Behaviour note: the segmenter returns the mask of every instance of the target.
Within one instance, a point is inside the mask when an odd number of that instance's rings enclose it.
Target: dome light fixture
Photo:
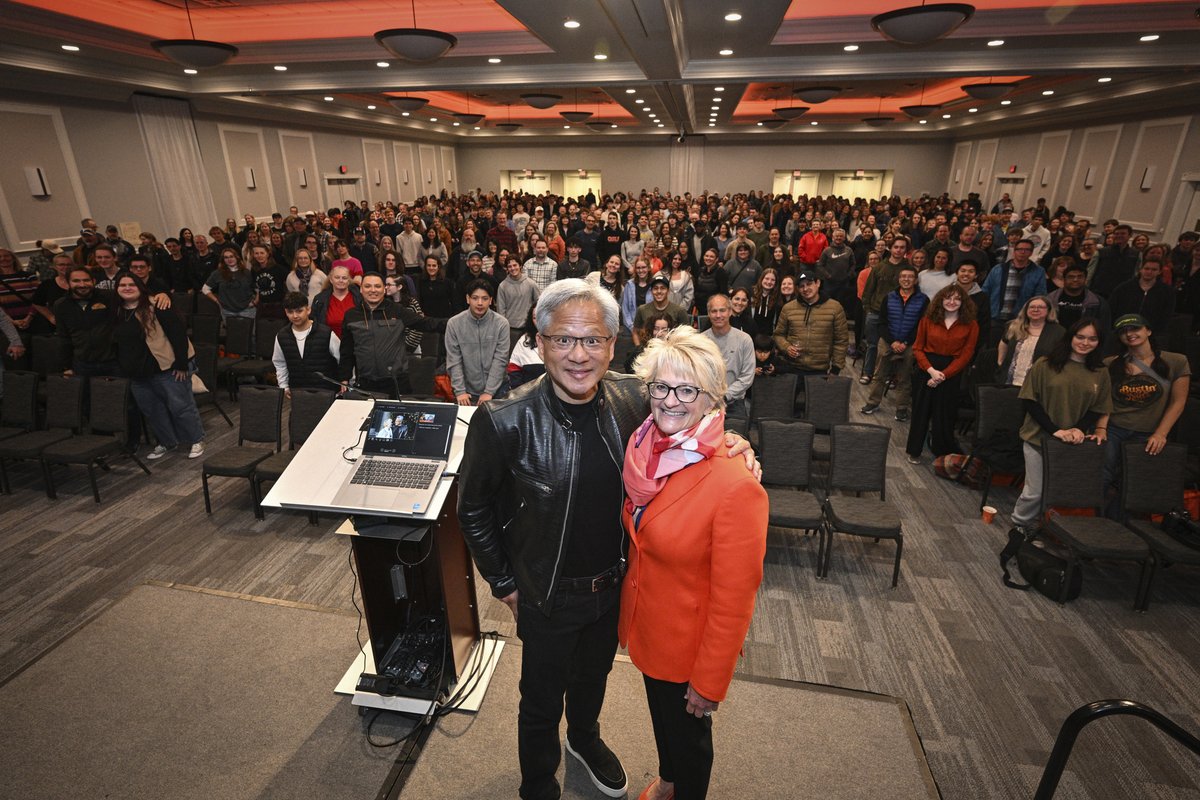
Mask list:
[[[572,123],[580,123],[585,121],[593,116],[593,112],[576,110],[574,111],[570,111],[560,112],[560,116]]]
[[[521,123],[505,122],[503,123],[497,123],[495,127],[505,132],[512,132],[522,127]]]
[[[188,0],[184,0],[185,12],[191,34],[191,39],[166,39],[151,41],[151,47],[167,58],[184,67],[198,69],[215,67],[223,64],[238,54],[238,48],[229,44],[208,40],[201,40],[196,37]]]
[[[769,119],[760,120],[757,124],[760,126],[770,129],[777,129],[786,124],[787,120],[778,118],[771,118]]]
[[[379,31],[374,34],[375,40],[385,49],[397,57],[411,62],[420,63],[429,62],[439,59],[456,46],[458,42],[457,37],[445,32],[416,26],[415,0],[411,1],[413,26],[406,28],[392,28]]]
[[[840,94],[843,90],[839,87],[825,86],[815,86],[811,87],[803,87],[794,91],[793,94],[804,102],[812,104],[819,104],[827,101]]]
[[[477,113],[456,113],[452,115],[460,122],[469,125],[475,125],[484,119],[484,115]]]
[[[809,106],[789,106],[787,107],[776,108],[772,110],[777,116],[785,120],[793,120],[798,118],[810,110]]]
[[[929,116],[940,110],[940,105],[926,104],[900,106],[900,110],[909,117],[915,119]]]
[[[528,93],[521,95],[521,99],[530,106],[535,108],[544,110],[552,107],[563,99],[561,95],[546,93]]]
[[[975,6],[963,3],[932,3],[898,9],[877,15],[871,19],[871,27],[885,38],[894,42],[907,45],[927,45],[948,35],[970,19],[975,11]]]
[[[992,83],[987,83],[965,84],[960,88],[974,99],[981,100],[991,100],[998,99],[1010,93],[1018,84],[1014,82],[1004,82]]]
[[[403,97],[389,97],[388,102],[395,108],[402,111],[411,112],[417,111],[426,106],[429,102],[428,98],[407,95]]]
[[[873,127],[881,127],[894,121],[892,117],[884,116],[874,116],[872,117],[863,118],[862,121],[866,124]]]

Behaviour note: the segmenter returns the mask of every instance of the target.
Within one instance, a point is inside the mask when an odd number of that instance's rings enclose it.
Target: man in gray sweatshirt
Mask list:
[[[516,257],[510,257],[506,266],[507,276],[497,287],[497,311],[506,318],[510,331],[510,335],[513,342],[520,336],[528,318],[529,313],[536,303],[542,288],[525,274],[521,262]]]
[[[491,310],[492,299],[492,285],[487,280],[479,279],[466,284],[467,309],[451,318],[446,324],[445,343],[447,354],[447,369],[458,405],[476,405],[503,394],[505,374],[509,351],[509,324],[503,316]]]

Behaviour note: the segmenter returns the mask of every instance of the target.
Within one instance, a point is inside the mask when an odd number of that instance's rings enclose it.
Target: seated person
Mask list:
[[[525,325],[521,329],[522,334],[513,347],[506,371],[508,379],[508,387],[510,391],[537,378],[545,372],[545,365],[537,345],[535,316],[536,306],[530,308]]]
[[[286,295],[283,304],[284,310],[290,325],[286,326],[277,334],[272,357],[278,384],[290,399],[292,386],[308,388],[331,388],[328,381],[319,377],[317,372],[330,378],[336,375],[340,354],[340,341],[337,335],[326,326],[315,324],[311,319],[309,302],[306,294],[293,291]]]

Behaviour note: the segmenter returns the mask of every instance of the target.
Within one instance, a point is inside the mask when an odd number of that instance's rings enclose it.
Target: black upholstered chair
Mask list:
[[[1178,565],[1200,566],[1200,551],[1181,543],[1163,530],[1160,523],[1151,521],[1148,516],[1182,508],[1187,450],[1185,445],[1170,443],[1157,456],[1146,453],[1144,443],[1126,443],[1123,452],[1122,509],[1128,517],[1126,525],[1148,545],[1154,557],[1150,574],[1143,587],[1138,606],[1144,611],[1148,606],[1150,593],[1159,568]]]
[[[758,449],[758,433],[757,429],[759,421],[765,419],[791,419],[795,417],[794,410],[798,379],[797,374],[785,374],[773,376],[756,376],[750,391],[749,415],[750,443]]]
[[[77,435],[50,445],[41,452],[45,473],[47,497],[54,500],[57,496],[52,467],[56,465],[86,465],[95,503],[101,502],[95,471],[96,466],[109,472],[108,459],[122,456],[131,458],[148,476],[150,470],[127,446],[125,440],[128,427],[128,413],[131,400],[128,379],[111,377],[91,377],[89,381],[89,433]]]
[[[197,406],[212,405],[221,415],[229,426],[233,427],[232,421],[219,402],[216,391],[217,377],[216,373],[217,355],[217,348],[215,344],[195,344],[196,374],[205,387],[204,391],[193,391],[193,396]]]
[[[219,316],[206,316],[197,314],[191,318],[191,340],[196,347],[202,344],[211,345],[215,348],[219,343],[221,320]],[[204,305],[212,305],[207,300]]]
[[[810,533],[821,529],[823,517],[822,500],[810,492],[811,454],[815,426],[810,422],[799,420],[762,420],[759,428],[760,446],[759,455],[763,472],[762,481],[769,500],[769,526],[797,529]],[[818,547],[818,566],[823,551]],[[823,546],[824,536],[818,540]]]
[[[830,461],[830,447],[828,435],[833,425],[849,422],[849,406],[853,381],[849,376],[819,375],[806,375],[804,379],[804,410],[800,417],[814,424],[817,435],[813,441],[812,458],[817,461]]]
[[[903,546],[902,524],[899,513],[886,498],[886,459],[891,430],[881,426],[858,424],[834,425],[831,432],[831,456],[824,524],[824,561],[818,575],[825,578],[828,574],[834,532],[878,539],[893,539],[897,545],[891,586],[897,586]],[[862,497],[861,492],[878,492],[879,498]],[[853,492],[853,496],[834,493],[839,492]]]
[[[290,323],[279,320],[262,318],[255,321],[255,333],[252,356],[232,364],[229,369],[230,375],[230,389],[235,398],[242,379],[251,379],[259,383],[265,382],[268,374],[274,372],[275,368],[272,358],[276,338],[280,330]]]
[[[1153,573],[1154,557],[1146,542],[1123,524],[1101,516],[1105,502],[1105,488],[1103,478],[1105,447],[1089,442],[1072,446],[1053,437],[1045,437],[1042,444],[1043,464],[1043,509],[1048,510],[1044,531],[1062,545],[1066,552],[1067,563],[1060,602],[1065,604],[1075,570],[1079,569],[1083,558],[1134,562],[1140,565],[1141,570],[1134,598],[1134,606],[1137,610]],[[1055,508],[1094,509],[1096,516],[1061,515]],[[1123,477],[1123,486],[1141,482],[1140,475],[1126,473]],[[1135,496],[1135,507],[1141,507],[1141,500]]]
[[[413,396],[433,399],[436,398],[435,376],[437,365],[436,359],[430,356],[419,357],[410,355],[407,360],[407,371]]]
[[[54,443],[67,439],[82,428],[84,379],[50,375],[45,378],[47,410],[44,429],[31,431],[0,440],[0,492],[7,494],[12,493],[7,471],[8,461],[40,461],[43,450]],[[42,464],[43,476],[46,468]]]
[[[282,450],[281,420],[282,416],[283,390],[277,387],[265,386],[246,386],[240,397],[240,418],[238,444],[218,452],[204,460],[202,467],[202,481],[206,513],[212,514],[208,480],[210,476],[244,478],[249,482],[256,516],[261,514],[258,486],[254,480],[255,468],[273,453]],[[245,442],[274,443],[274,451],[244,446]]]
[[[33,430],[37,427],[38,391],[38,373],[30,371],[4,371],[4,395],[0,408],[0,440],[7,439]]]
[[[1024,462],[1019,432],[1026,414],[1023,403],[1019,397],[1020,387],[1003,385],[981,384],[976,387],[975,435],[969,456],[971,461],[980,463],[981,469],[979,476],[982,486],[980,508],[987,505],[993,474],[999,472],[1021,476],[1024,472]]]
[[[252,481],[255,485],[255,493],[259,500],[256,510],[256,517],[264,518],[261,502],[263,484],[277,481],[290,464],[300,446],[304,443],[333,403],[336,396],[334,392],[307,388],[292,388],[288,426],[289,436],[289,449],[273,454],[255,466]],[[317,525],[317,512],[313,511],[309,514],[310,522]]]
[[[231,316],[225,320],[224,354],[218,357],[216,367],[217,380],[226,380],[230,399],[234,399],[235,391],[231,370],[234,365],[243,360],[253,357],[255,319]],[[216,385],[209,388],[215,391]]]

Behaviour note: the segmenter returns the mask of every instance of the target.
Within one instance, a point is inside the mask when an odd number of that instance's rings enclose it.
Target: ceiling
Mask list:
[[[109,100],[126,98],[135,91],[188,98],[203,112],[257,116],[340,129],[377,130],[458,141],[503,137],[532,143],[549,137],[627,140],[685,132],[719,139],[967,136],[1195,110],[1200,78],[1200,25],[1196,1],[1134,2],[1127,0],[975,0],[975,15],[947,38],[925,47],[898,46],[871,29],[870,18],[916,0],[558,0],[190,0],[191,26],[182,0],[0,0],[0,82],[29,91]],[[438,62],[417,65],[397,60],[373,40],[375,30],[414,25],[454,33],[459,44]],[[234,44],[241,52],[226,64],[190,75],[149,47],[156,38],[187,38],[194,36]],[[962,90],[964,83],[1016,82],[1004,98],[974,100]],[[803,103],[793,92],[817,84],[843,90],[827,103]],[[403,115],[387,99],[407,93],[430,99],[426,108]],[[521,98],[531,92],[563,98],[550,109],[533,108]],[[804,105],[810,109],[791,122],[773,122],[776,109]],[[909,118],[899,107],[922,104],[940,106],[922,120]],[[588,123],[569,124],[559,111],[592,112]],[[458,123],[452,113],[485,114],[478,124]],[[521,124],[514,132],[494,127],[505,122]],[[867,117],[893,118],[867,125]]]

